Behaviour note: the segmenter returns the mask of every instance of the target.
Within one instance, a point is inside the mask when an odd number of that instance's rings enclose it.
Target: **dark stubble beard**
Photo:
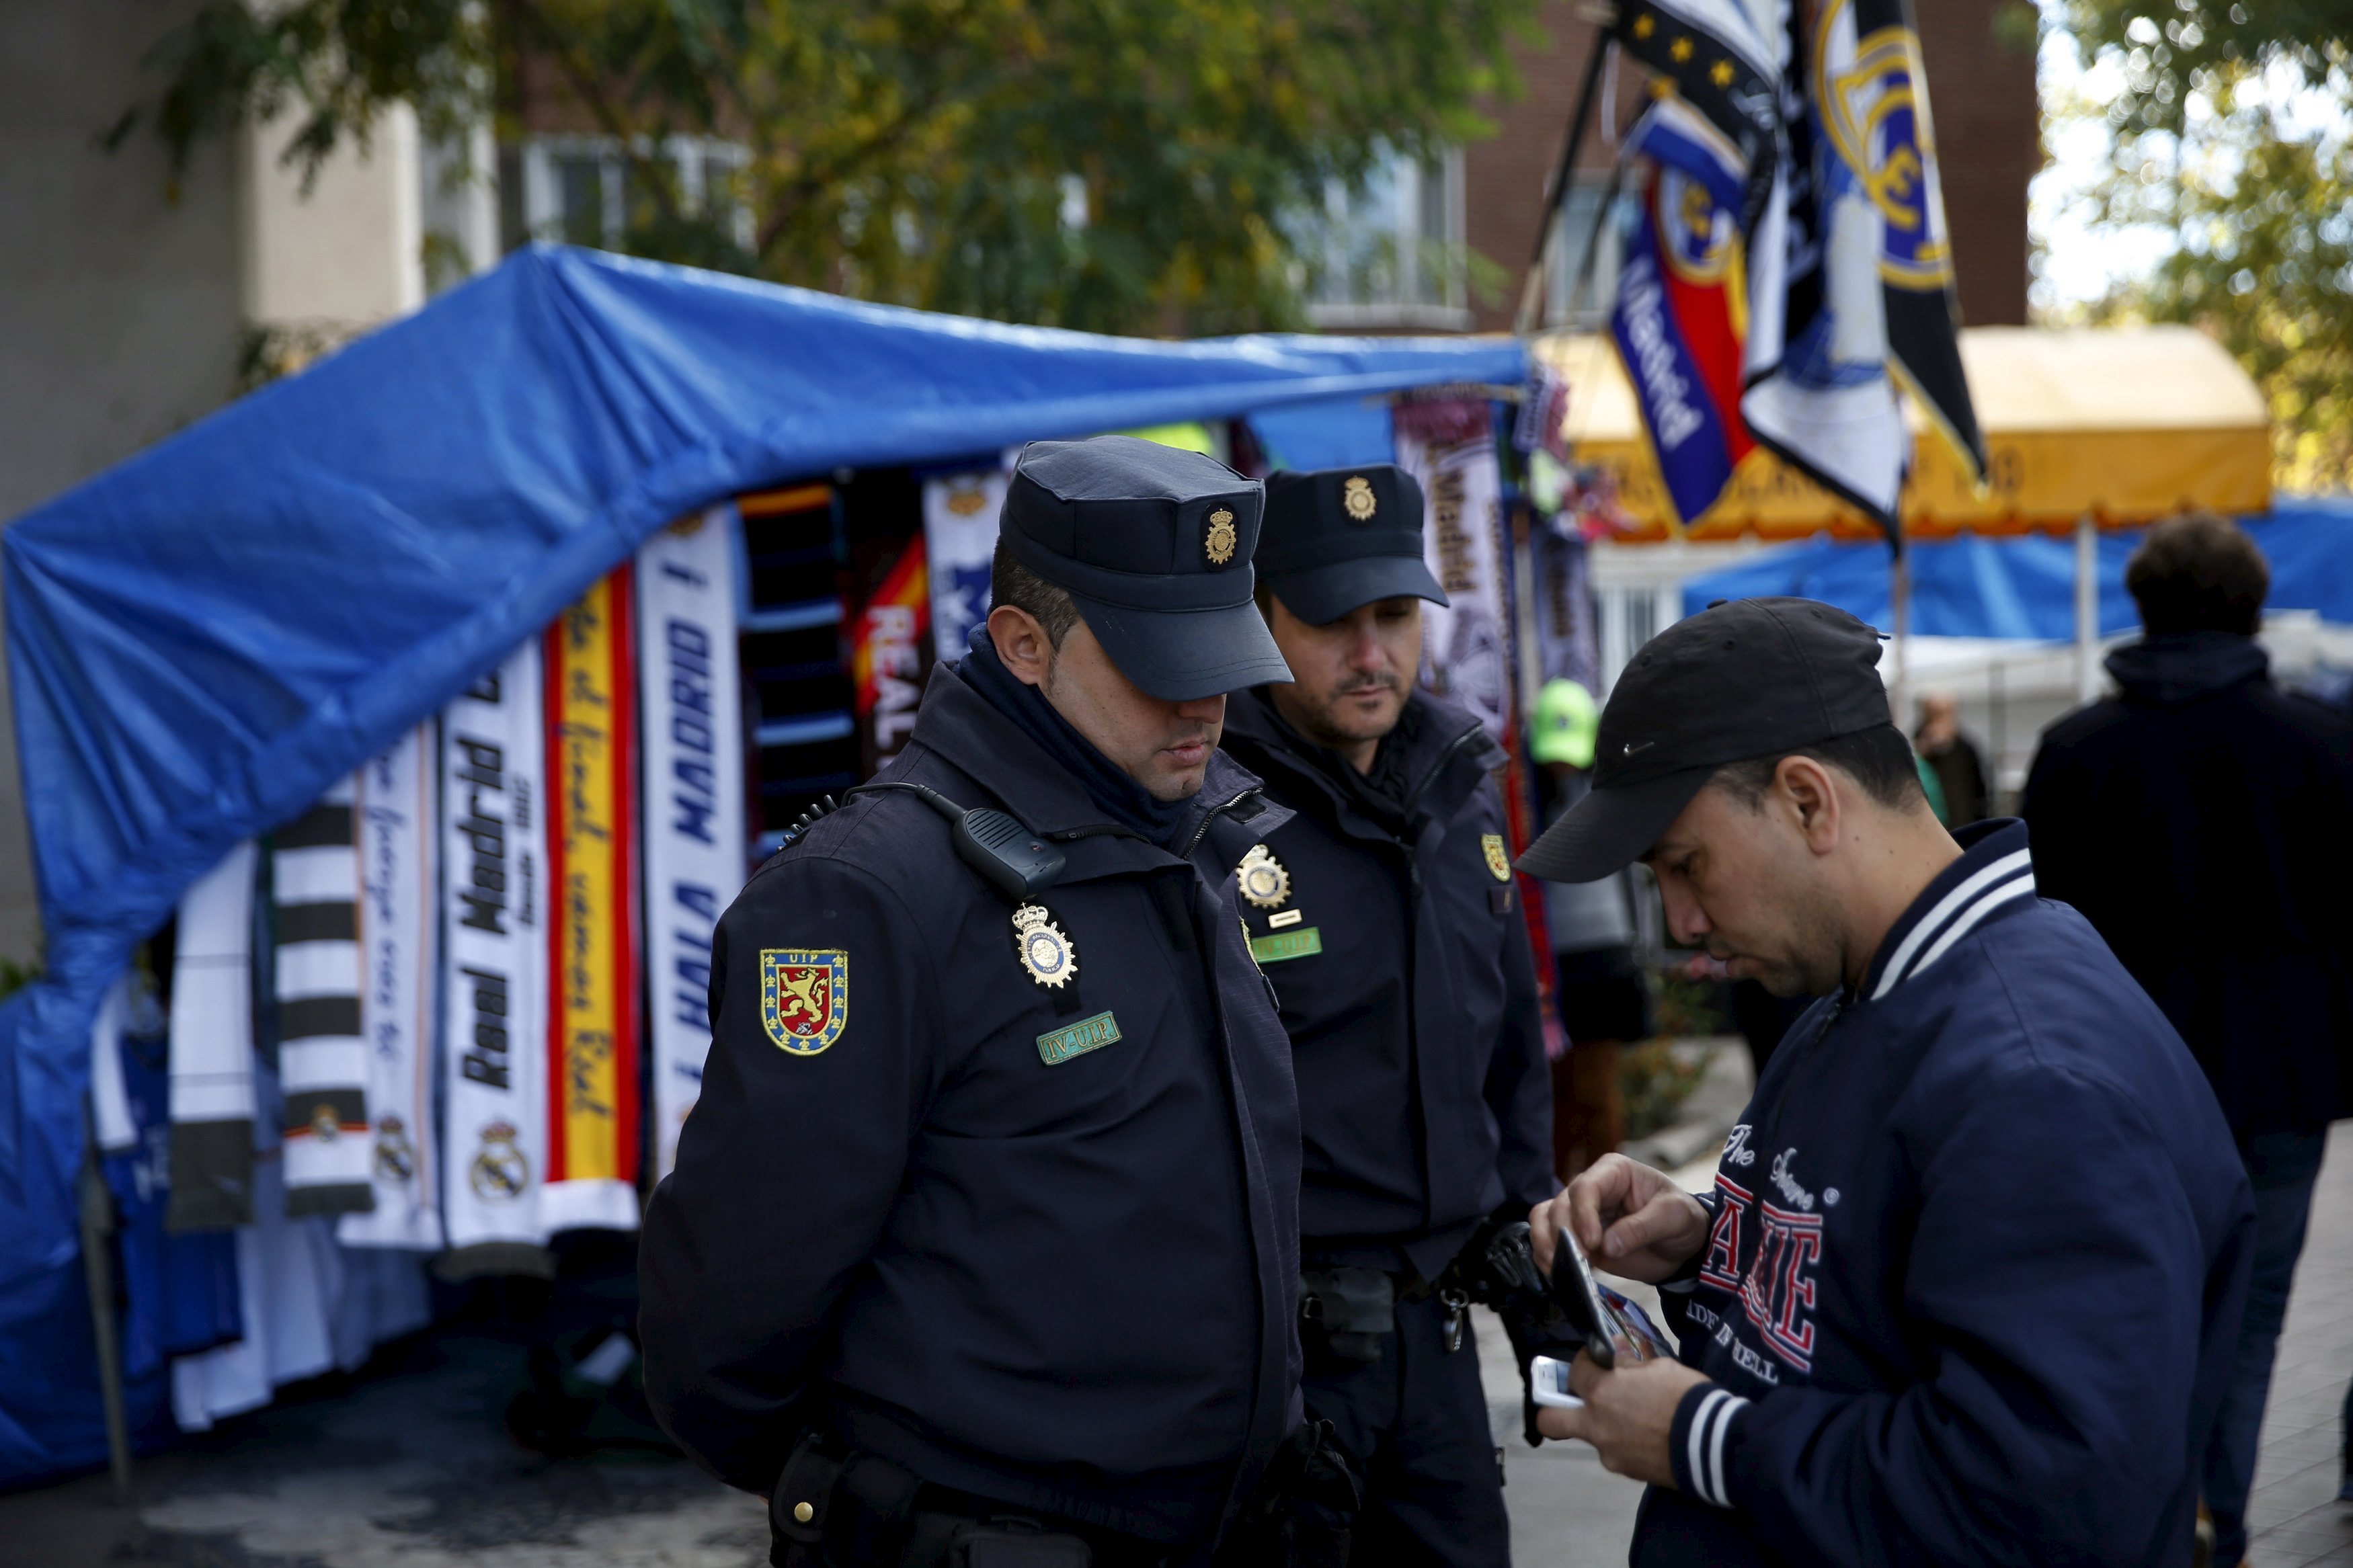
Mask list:
[[[1377,732],[1370,735],[1356,733],[1341,728],[1335,717],[1341,700],[1352,693],[1368,689],[1401,690],[1400,681],[1393,672],[1384,671],[1370,676],[1354,677],[1335,688],[1318,702],[1301,701],[1299,728],[1311,739],[1329,750],[1384,738],[1395,725],[1395,717]]]

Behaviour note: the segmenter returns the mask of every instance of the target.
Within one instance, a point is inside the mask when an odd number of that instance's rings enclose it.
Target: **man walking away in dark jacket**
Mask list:
[[[2255,1189],[2259,1234],[2232,1384],[2203,1464],[2204,1492],[2216,1528],[2215,1563],[2237,1563],[2245,1552],[2244,1514],[2274,1352],[2329,1121],[2348,1112],[2344,1060],[2353,921],[2342,882],[2353,848],[2353,726],[2340,714],[2276,687],[2255,636],[2270,575],[2259,550],[2233,522],[2197,512],[2156,524],[2126,568],[2146,635],[2107,659],[2120,694],[2065,717],[2045,734],[2022,804],[2043,892],[2084,913],[2179,1031],[2211,1082]]]

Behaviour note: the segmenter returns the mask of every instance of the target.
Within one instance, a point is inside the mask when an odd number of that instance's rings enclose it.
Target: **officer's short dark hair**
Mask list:
[[[2147,633],[2157,635],[2217,630],[2252,636],[2258,630],[2270,581],[2268,564],[2253,542],[2236,522],[2208,510],[2194,510],[2153,524],[2128,561],[2125,580]]]
[[[1752,811],[1758,809],[1781,762],[1788,756],[1803,756],[1845,773],[1860,784],[1867,795],[1881,805],[1892,808],[1926,806],[1926,799],[1911,744],[1892,722],[1777,753],[1723,765],[1710,782],[1735,796]]]
[[[1052,647],[1058,650],[1068,630],[1080,619],[1078,610],[1069,593],[1035,574],[1018,562],[1002,535],[996,544],[991,571],[992,608],[1005,605],[1026,611],[1041,624]]]

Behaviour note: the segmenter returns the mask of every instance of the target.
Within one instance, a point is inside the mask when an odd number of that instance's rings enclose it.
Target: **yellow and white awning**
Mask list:
[[[2256,385],[2220,345],[2187,326],[2050,331],[2005,327],[1964,329],[1958,342],[1989,457],[1988,489],[1978,494],[1953,453],[1913,416],[1916,458],[1903,500],[1903,524],[1913,537],[2065,530],[2088,514],[2105,527],[2142,523],[2195,504],[2234,514],[2268,509],[2271,453],[2267,410]],[[1687,528],[1677,528],[1630,387],[1609,338],[1555,333],[1536,340],[1532,352],[1571,381],[1567,432],[1580,458],[1611,472],[1641,540],[1807,537],[1827,529],[1844,536],[1876,537],[1870,521],[1760,448],[1745,459],[1723,498]]]

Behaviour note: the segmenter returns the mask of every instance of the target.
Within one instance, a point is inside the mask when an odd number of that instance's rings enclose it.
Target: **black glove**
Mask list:
[[[1528,1223],[1505,1208],[1482,1224],[1448,1268],[1446,1278],[1472,1298],[1496,1311],[1511,1342],[1523,1383],[1524,1436],[1532,1447],[1546,1440],[1538,1430],[1529,1367],[1535,1355],[1571,1360],[1584,1342],[1555,1300],[1550,1282],[1535,1263]]]

